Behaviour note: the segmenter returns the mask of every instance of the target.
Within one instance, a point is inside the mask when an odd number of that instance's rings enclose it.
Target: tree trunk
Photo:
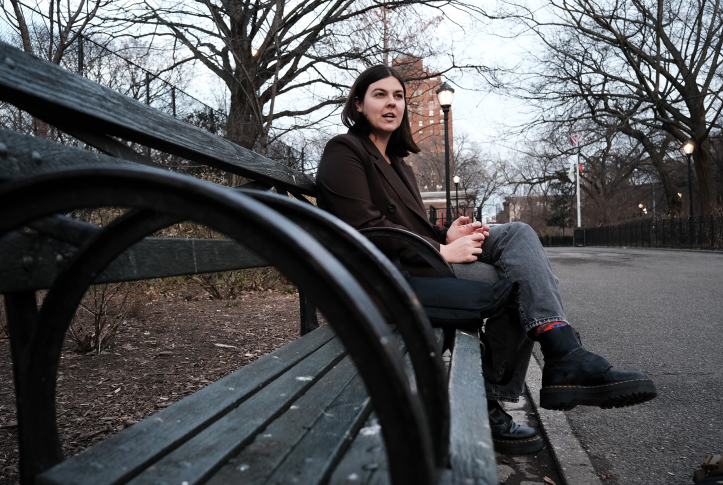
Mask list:
[[[666,143],[660,151],[653,141],[642,131],[634,129],[627,124],[621,127],[621,131],[625,134],[639,141],[649,156],[658,174],[664,189],[668,211],[673,216],[680,217],[682,209],[682,203],[680,197],[677,196],[678,191],[674,183],[669,171],[664,162],[665,147]]]
[[[234,143],[248,149],[253,149],[259,135],[259,123],[255,118],[250,104],[239,87],[231,91],[230,107],[227,124],[227,138]],[[244,88],[253,90],[253,87],[244,86]]]
[[[247,100],[241,88],[237,85],[231,91],[231,96],[229,114],[227,120],[227,138],[230,141],[248,149],[253,149],[255,143],[259,134],[259,126],[253,115],[250,103]],[[228,183],[232,187],[240,186],[250,181],[244,177],[232,173]],[[253,88],[246,85],[244,88],[253,92]]]
[[[696,139],[696,149],[693,154],[694,166],[699,187],[700,201],[700,215],[712,215],[716,214],[716,195],[715,173],[711,151],[710,139],[706,136],[700,144]]]

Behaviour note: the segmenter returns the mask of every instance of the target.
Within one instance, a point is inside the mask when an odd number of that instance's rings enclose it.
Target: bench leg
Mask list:
[[[316,307],[306,296],[303,292],[299,291],[300,311],[300,335],[302,336],[310,332],[319,327],[316,311]]]
[[[62,451],[57,430],[55,403],[55,382],[50,382],[38,375],[32,361],[32,355],[30,347],[38,316],[35,291],[23,291],[4,294],[10,337],[16,399],[20,458],[20,482],[24,485],[34,483],[35,476],[63,460]]]

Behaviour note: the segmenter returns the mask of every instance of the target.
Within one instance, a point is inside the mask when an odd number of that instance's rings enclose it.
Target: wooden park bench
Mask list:
[[[458,330],[453,339],[449,373],[441,360],[442,334],[431,326],[402,275],[365,236],[307,202],[315,193],[314,182],[307,176],[5,44],[0,44],[0,98],[97,149],[80,149],[0,129],[0,293],[4,295],[10,332],[17,406],[21,480],[22,484],[169,484],[304,483],[497,484],[496,465],[488,422],[479,342],[475,335]],[[71,458],[63,459],[56,422],[55,391],[61,346],[73,314],[90,284],[213,272],[274,265],[300,289],[302,337]],[[232,189],[173,172],[128,147],[125,141],[249,178],[250,184]],[[148,237],[162,228],[188,219],[229,236],[228,240],[163,239]],[[128,207],[132,209],[102,229],[62,216],[80,207]],[[427,249],[427,257],[444,271],[447,263]],[[398,234],[424,250],[425,241],[410,234]],[[318,307],[330,324],[318,327],[314,307]],[[36,303],[36,291],[49,289],[40,309]]]

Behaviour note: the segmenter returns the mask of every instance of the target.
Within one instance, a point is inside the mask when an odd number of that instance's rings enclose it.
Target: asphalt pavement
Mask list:
[[[655,381],[659,396],[650,402],[628,408],[605,410],[580,406],[565,413],[573,432],[588,455],[597,474],[608,484],[692,484],[692,472],[699,467],[706,454],[723,452],[723,253],[620,248],[545,248],[560,282],[560,287],[567,318],[580,333],[584,347],[609,359],[615,367],[642,370]]]

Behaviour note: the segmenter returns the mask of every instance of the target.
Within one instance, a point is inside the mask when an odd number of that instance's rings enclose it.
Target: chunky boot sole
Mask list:
[[[534,453],[544,448],[545,444],[541,437],[538,435],[532,438],[522,440],[504,439],[494,439],[493,437],[494,450],[499,453],[509,455],[522,455]]]
[[[608,409],[615,407],[626,407],[652,400],[657,396],[657,391],[653,382],[648,379],[637,379],[633,380],[596,386],[551,386],[543,387],[540,391],[540,406],[545,409],[556,410],[570,410],[578,405],[593,406]]]

